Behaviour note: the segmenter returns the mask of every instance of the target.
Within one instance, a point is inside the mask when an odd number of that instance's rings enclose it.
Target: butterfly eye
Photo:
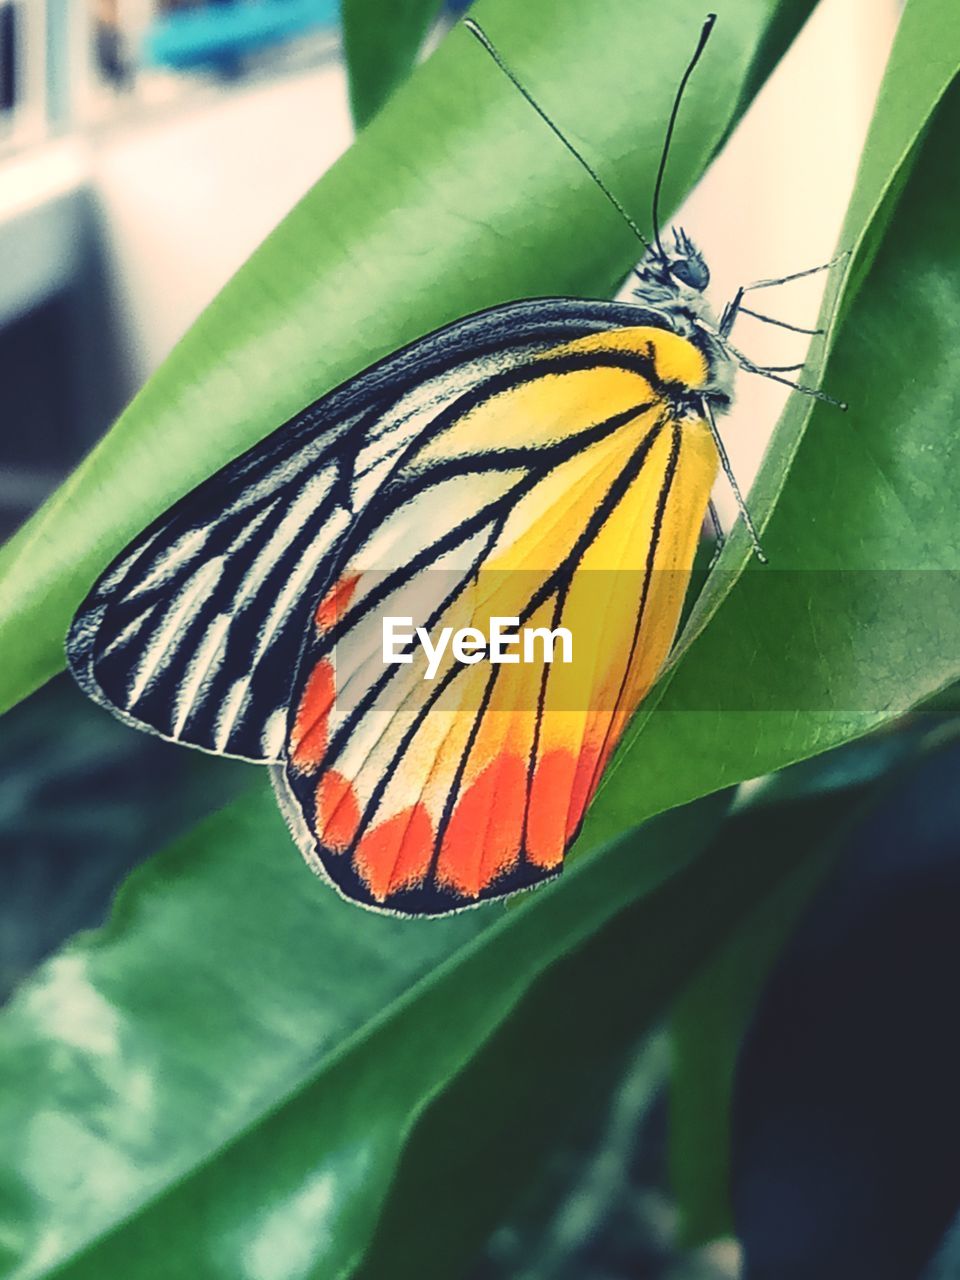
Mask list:
[[[702,259],[698,257],[684,257],[674,260],[670,265],[670,270],[672,275],[683,284],[698,291],[703,291],[709,283],[709,271]]]

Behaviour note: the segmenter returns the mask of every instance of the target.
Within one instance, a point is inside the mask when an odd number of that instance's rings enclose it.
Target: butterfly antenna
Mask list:
[[[663,261],[668,261],[661,241],[659,212],[660,196],[675,125],[681,103],[689,80],[699,61],[716,21],[717,14],[709,14],[704,23],[697,46],[679,84],[668,123],[654,189],[652,211],[652,222],[656,247]]]
[[[514,73],[480,25],[473,18],[465,18],[463,24],[479,42],[506,76],[553,133],[578,162],[641,243],[648,250],[651,246],[638,226],[618,199],[583,155],[548,116]]]

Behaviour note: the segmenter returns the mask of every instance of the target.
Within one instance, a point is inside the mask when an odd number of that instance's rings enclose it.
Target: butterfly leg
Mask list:
[[[767,564],[768,560],[762,549],[758,532],[745,502],[729,460],[722,438],[718,430],[712,408],[706,399],[701,401],[705,418],[709,425],[722,469],[729,484],[753,545],[754,553],[760,563]],[[716,520],[716,514],[711,502],[711,514]]]
[[[727,343],[728,349],[745,371],[764,377],[788,387],[793,390],[844,411],[848,409],[847,403],[839,400],[816,388],[810,387],[781,376],[776,366],[766,367],[757,365],[731,344]]]
[[[756,366],[758,370],[764,373],[776,373],[799,372],[805,367],[803,362],[794,364],[782,366],[769,365],[763,366]]]
[[[745,306],[743,301],[745,294],[761,289],[780,286],[830,269],[846,257],[850,251],[844,251],[827,263],[782,277],[759,280],[747,285],[739,287],[733,299],[724,309],[719,326],[721,337],[728,337],[739,314],[746,314],[763,322],[795,332],[810,335],[818,335],[823,333],[823,329],[801,327],[755,311]]]
[[[716,505],[711,497],[708,503],[708,513],[714,536],[714,549],[709,563],[707,567],[708,572],[712,570],[720,556],[726,543],[726,539]]]

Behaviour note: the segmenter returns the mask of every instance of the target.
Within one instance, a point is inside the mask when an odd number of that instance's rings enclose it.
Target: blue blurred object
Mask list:
[[[168,14],[154,21],[146,33],[142,49],[143,65],[187,69],[203,67],[226,71],[235,70],[239,58],[259,52],[315,29],[338,27],[340,19],[340,0],[235,0],[230,3],[216,3]]]

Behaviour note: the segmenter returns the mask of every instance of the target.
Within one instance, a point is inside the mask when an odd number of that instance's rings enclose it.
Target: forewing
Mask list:
[[[68,664],[84,691],[126,721],[187,745],[258,761],[276,761],[283,756],[293,677],[312,613],[355,549],[378,529],[387,539],[416,479],[408,464],[424,440],[443,433],[456,404],[563,339],[621,324],[628,309],[611,304],[556,301],[514,304],[469,317],[393,355],[322,398],[183,498],[131,543],[98,580],[74,618],[67,640]],[[466,496],[450,484],[431,513],[432,529],[441,537],[444,524],[456,524]]]

